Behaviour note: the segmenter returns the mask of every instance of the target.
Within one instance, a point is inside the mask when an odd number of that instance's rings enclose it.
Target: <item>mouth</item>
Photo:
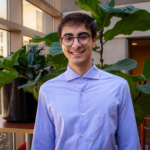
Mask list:
[[[83,51],[73,52],[69,52],[73,55],[79,55],[85,52],[84,50]]]

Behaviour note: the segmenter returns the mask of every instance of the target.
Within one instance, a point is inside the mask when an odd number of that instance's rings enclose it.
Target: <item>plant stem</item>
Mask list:
[[[19,73],[19,77],[26,79],[28,82],[28,80],[31,81],[35,81],[33,80],[32,80],[28,77],[27,76],[23,76],[23,75]]]
[[[99,33],[100,41],[100,46],[101,48],[99,52],[100,52],[100,59],[101,69],[104,69],[103,61],[104,63],[103,56],[103,30]]]

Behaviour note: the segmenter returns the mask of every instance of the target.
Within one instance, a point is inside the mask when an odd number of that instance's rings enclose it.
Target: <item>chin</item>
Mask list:
[[[75,65],[77,66],[80,66],[86,64],[86,61],[78,61],[71,63]]]

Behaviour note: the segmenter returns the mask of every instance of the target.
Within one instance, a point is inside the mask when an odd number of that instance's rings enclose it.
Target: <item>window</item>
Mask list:
[[[7,0],[0,0],[0,18],[7,19]]]
[[[9,42],[10,44],[9,39],[9,34],[11,34],[7,31],[3,30],[0,29],[0,55],[5,56],[3,57],[7,57],[10,51],[9,48],[10,50],[9,46]]]
[[[0,46],[0,55],[4,56],[3,55],[3,46]]]
[[[24,26],[40,32],[48,34],[48,33],[53,31],[53,17],[46,13],[40,9],[36,7],[28,2],[24,0],[23,1],[23,24]]]
[[[0,43],[3,43],[3,32],[0,32]]]

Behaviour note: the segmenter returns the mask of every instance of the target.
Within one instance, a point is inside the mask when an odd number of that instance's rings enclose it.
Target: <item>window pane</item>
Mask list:
[[[0,18],[7,19],[7,0],[0,0]]]
[[[53,31],[53,17],[49,15],[40,9],[36,7],[28,2],[24,0],[23,1],[23,25],[29,28],[39,31],[39,32],[48,33]]]
[[[9,44],[8,39],[9,41],[8,36],[9,32],[8,32],[4,30],[1,30],[0,28],[0,55],[5,56],[3,57],[7,57],[9,53],[9,49],[8,42]]]

